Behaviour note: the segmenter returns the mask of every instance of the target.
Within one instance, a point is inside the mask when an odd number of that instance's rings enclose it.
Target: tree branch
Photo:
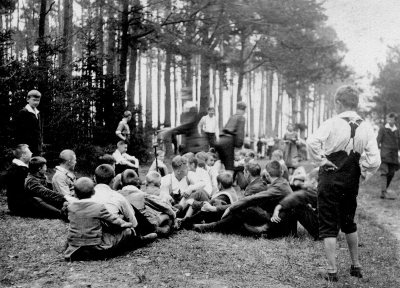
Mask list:
[[[46,15],[51,11],[53,6],[55,3],[55,1],[53,1],[50,5],[49,9],[45,12],[45,16]]]

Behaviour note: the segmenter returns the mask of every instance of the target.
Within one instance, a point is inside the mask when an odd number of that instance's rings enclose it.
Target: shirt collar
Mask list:
[[[28,103],[25,107],[28,111],[36,115],[37,117],[37,115],[39,112],[40,111],[36,108],[33,109]]]
[[[337,115],[337,117],[342,118],[362,118],[354,111],[346,111],[344,112],[343,112]]]
[[[18,166],[23,166],[28,168],[28,165],[22,161],[18,159],[13,159],[12,162],[13,163],[17,165]]]
[[[61,166],[56,166],[56,168],[55,169],[61,172],[67,173],[70,171],[65,168]]]
[[[392,128],[389,124],[390,123],[386,123],[385,126],[385,128],[389,129],[393,132],[397,130],[397,128],[395,124]]]

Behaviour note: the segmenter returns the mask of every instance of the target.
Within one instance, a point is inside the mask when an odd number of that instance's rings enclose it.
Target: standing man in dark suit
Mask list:
[[[39,112],[37,108],[40,103],[41,97],[41,93],[36,90],[32,90],[28,92],[27,99],[28,104],[16,115],[15,122],[15,140],[16,144],[27,144],[34,156],[40,155],[42,151],[42,139],[41,126]]]
[[[215,148],[219,154],[221,161],[225,166],[225,170],[234,171],[234,156],[235,148],[239,148],[243,146],[245,133],[245,117],[243,116],[245,113],[247,105],[243,102],[238,102],[236,114],[232,115],[223,129],[221,134],[220,139]]]

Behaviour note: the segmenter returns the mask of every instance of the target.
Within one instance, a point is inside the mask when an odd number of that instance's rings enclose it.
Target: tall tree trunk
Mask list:
[[[158,124],[157,126],[159,130],[161,127],[161,98],[162,100],[161,93],[161,88],[162,70],[162,58],[161,51],[162,50],[158,49],[157,58],[157,93],[158,103],[157,101],[158,106],[157,113]]]
[[[46,54],[46,49],[45,34],[46,16],[47,4],[47,0],[41,0],[40,12],[39,23],[38,37],[37,41],[39,48],[38,50],[39,54],[39,66],[42,71],[42,73],[46,73],[47,75]]]
[[[115,25],[114,16],[115,18],[114,11],[113,0],[109,0],[108,5],[107,16],[108,14],[108,29],[107,36],[108,34],[107,53],[107,60],[106,73],[110,76],[114,74],[114,69],[116,57],[116,52],[115,54],[116,46],[116,38]]]
[[[178,126],[178,113],[179,107],[178,109],[179,103],[179,102],[177,90],[177,73],[176,68],[177,70],[177,65],[174,57],[173,59],[173,96],[175,100],[174,103],[174,114],[175,116],[174,120],[174,125],[175,127]]]
[[[146,121],[145,126],[147,131],[152,128],[152,115],[153,111],[152,100],[152,54],[150,50],[147,56],[146,75],[147,76],[146,83],[146,115],[145,113]]]
[[[73,23],[72,25],[73,17],[73,8],[72,6],[73,0],[64,0],[64,16],[63,39],[63,45],[62,62],[62,66],[66,75],[71,76],[72,72],[72,43],[73,45],[72,36]]]
[[[275,113],[275,119],[274,136],[279,135],[279,131],[281,124],[280,124],[282,112],[282,76],[278,74],[278,94]]]
[[[63,16],[61,6],[62,1],[60,0],[58,0],[57,10],[58,24],[58,36],[64,35],[63,34],[63,24],[64,26],[63,20]],[[62,66],[62,53],[60,52],[58,52],[58,67],[61,68]],[[19,4],[19,1],[18,2]]]
[[[306,113],[307,105],[307,98],[306,94],[304,90],[301,90],[300,99],[300,123],[302,124],[306,124],[305,113]],[[305,129],[304,129],[300,131],[300,137],[304,139],[305,137]]]
[[[97,37],[98,41],[97,58],[98,61],[97,66],[97,70],[98,76],[102,76],[103,74],[104,48],[104,31],[103,33],[104,26],[103,9],[105,2],[105,0],[100,0],[99,5],[97,8],[98,13],[97,18],[98,21],[97,26]]]
[[[265,135],[263,135],[265,132],[265,104],[266,92],[267,88],[265,84],[266,84],[266,79],[265,74],[266,74],[264,70],[261,70],[261,88],[260,92],[261,96],[260,102],[259,117],[259,125],[258,136],[261,137]]]
[[[143,129],[143,113],[142,108],[143,110],[142,95],[142,76],[141,78],[142,72],[142,59],[140,51],[139,52],[137,57],[138,65],[138,71],[137,75],[138,81],[137,79],[138,85],[138,101],[140,110],[138,116],[138,120],[139,130],[142,131]]]
[[[202,54],[201,59],[200,68],[201,72],[201,76],[200,97],[200,111],[199,109],[200,114],[204,114],[205,115],[210,104],[210,63],[208,57]]]
[[[237,98],[237,102],[242,101],[242,97],[241,94],[243,86],[244,76],[245,62],[244,58],[244,54],[246,42],[246,37],[242,34],[241,33],[240,42],[241,46],[240,55],[240,61],[238,73],[238,81]]]
[[[130,52],[129,71],[129,75],[127,91],[127,97],[128,109],[131,110],[134,108],[135,104],[135,91],[136,77],[137,61],[138,53],[136,47],[131,47]],[[133,117],[132,122],[135,123],[135,117]]]
[[[254,134],[254,115],[255,113],[254,112],[253,93],[253,81],[254,73],[249,73],[248,76],[248,89],[249,109],[249,117],[250,123],[249,136],[251,140],[253,140],[255,135]],[[251,148],[254,149],[254,147]]]
[[[266,135],[273,136],[272,120],[273,114],[272,116],[273,110],[272,111],[273,102],[273,85],[274,75],[272,71],[266,71],[266,122]]]
[[[122,85],[124,85],[126,80],[127,64],[129,47],[129,37],[128,33],[129,27],[129,18],[128,20],[129,12],[129,0],[122,0],[122,4],[121,25],[121,32],[122,30],[121,40],[120,61],[119,72],[122,83]],[[128,107],[130,103],[129,97],[128,95]],[[135,60],[135,64],[136,66],[136,62]]]
[[[166,52],[165,71],[164,75],[165,91],[165,115],[164,126],[167,127],[171,127],[171,75],[171,64],[172,56],[171,52],[167,50]]]
[[[218,125],[221,132],[224,124],[223,120],[224,102],[224,76],[225,70],[222,65],[221,65],[219,69],[219,94],[219,99],[218,108],[219,120]]]

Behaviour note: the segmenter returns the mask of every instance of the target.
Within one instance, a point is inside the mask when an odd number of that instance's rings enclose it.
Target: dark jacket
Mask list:
[[[110,213],[103,204],[100,204],[89,199],[82,199],[84,200],[79,200],[68,205],[68,218],[70,222],[68,236],[68,244],[74,246],[81,246],[98,245],[102,244],[103,231],[102,226],[102,220],[110,224],[120,227],[126,222],[117,216]],[[124,228],[119,228],[121,232]]]
[[[247,196],[252,195],[258,193],[262,191],[266,191],[268,188],[268,186],[266,182],[261,177],[258,177],[248,184],[244,192],[244,196]]]
[[[63,208],[63,203],[66,201],[63,195],[57,192],[51,190],[46,187],[46,178],[39,175],[28,174],[28,176],[25,181],[25,193],[26,197],[31,198],[35,197],[39,198],[45,202],[59,209]]]
[[[28,174],[28,168],[24,166],[20,166],[12,163],[7,172],[5,180],[6,187],[6,191],[8,206],[11,213],[18,215],[22,215],[26,213],[27,204],[27,200],[25,196],[24,186],[26,178]]]
[[[389,128],[381,127],[378,133],[377,140],[379,148],[380,146],[381,152],[381,161],[384,162],[394,164],[399,164],[398,159],[398,153],[400,142],[400,132],[399,130],[391,131]]]
[[[36,118],[35,114],[31,113],[25,108],[21,109],[15,118],[15,134],[14,136],[15,140],[15,144],[28,144],[30,149],[34,156],[39,155],[42,151],[42,138],[40,124],[40,115]]]
[[[229,119],[222,132],[226,135],[232,135],[234,138],[234,145],[237,149],[243,146],[245,133],[245,119],[243,115],[237,114],[233,114]]]
[[[285,197],[290,194],[293,193],[287,180],[281,177],[274,180],[269,186],[268,190],[257,193],[257,194],[245,197],[232,205],[230,209],[232,212],[239,209],[244,209],[250,207],[258,206],[265,211],[272,214],[276,205]]]

